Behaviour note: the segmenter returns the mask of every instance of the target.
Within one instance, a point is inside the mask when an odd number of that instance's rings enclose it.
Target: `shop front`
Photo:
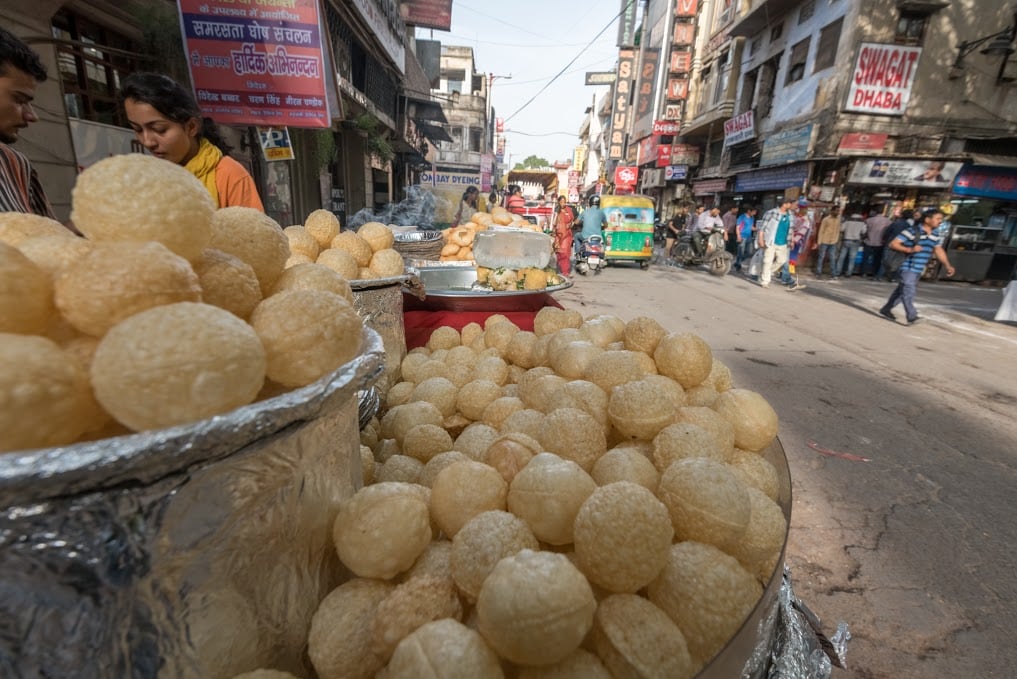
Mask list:
[[[976,164],[964,166],[956,176],[950,201],[955,211],[951,218],[951,227],[946,247],[950,259],[956,270],[954,279],[972,282],[989,281],[1010,281],[1017,275],[1017,167],[1000,167]]]
[[[942,206],[948,204],[954,179],[964,164],[959,161],[936,159],[893,159],[864,157],[857,159],[846,176],[843,194],[850,209],[865,210],[867,206],[880,205],[911,209],[917,209]]]
[[[728,192],[729,183],[727,178],[714,178],[710,179],[703,179],[692,183],[692,190],[697,202],[707,208],[719,207],[719,195]]]
[[[776,167],[771,167],[742,172],[735,176],[735,192],[741,196],[743,205],[749,204],[758,208],[761,216],[768,209],[778,206],[781,200],[786,196],[797,199],[810,178],[810,164],[806,161]]]

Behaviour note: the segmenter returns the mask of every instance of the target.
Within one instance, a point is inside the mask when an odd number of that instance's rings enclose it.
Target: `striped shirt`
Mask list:
[[[31,213],[55,219],[53,211],[46,197],[37,175],[27,158],[6,144],[0,143],[0,212],[16,212]]]
[[[908,254],[899,271],[912,271],[920,274],[924,271],[927,264],[934,254],[934,249],[942,244],[943,238],[932,232],[926,233],[919,224],[903,230],[895,239],[908,247],[913,247],[916,243],[922,246],[921,252]]]

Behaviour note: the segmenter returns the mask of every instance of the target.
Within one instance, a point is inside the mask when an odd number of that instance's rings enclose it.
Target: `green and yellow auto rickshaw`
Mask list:
[[[653,252],[654,220],[654,202],[650,198],[640,195],[602,195],[601,200],[601,208],[605,215],[606,225],[604,230],[605,248],[605,257],[608,263],[619,261],[630,261],[637,262],[643,270],[648,268]]]

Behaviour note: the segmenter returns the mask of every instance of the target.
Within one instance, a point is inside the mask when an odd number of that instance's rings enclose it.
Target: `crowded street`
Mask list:
[[[923,284],[919,305],[928,322],[912,327],[888,322],[875,313],[893,286],[859,279],[815,282],[803,274],[804,290],[762,289],[740,276],[714,277],[704,271],[653,267],[647,273],[622,265],[580,280],[558,298],[586,313],[611,313],[626,318],[654,312],[669,329],[700,333],[732,371],[735,384],[765,393],[780,416],[780,438],[792,469],[794,503],[786,561],[796,593],[822,621],[825,632],[832,635],[839,621],[847,622],[851,632],[846,670],[833,676],[920,678],[939,676],[1008,677],[1017,659],[1007,638],[1017,619],[1017,591],[1011,575],[1012,547],[1017,538],[1011,512],[1017,469],[1013,443],[1017,438],[1017,367],[1011,358],[1017,343],[1017,325],[991,321],[1002,297],[1001,290],[947,282]]]

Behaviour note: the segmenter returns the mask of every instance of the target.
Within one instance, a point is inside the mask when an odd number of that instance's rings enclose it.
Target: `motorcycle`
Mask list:
[[[582,275],[586,275],[591,269],[595,274],[599,274],[602,269],[606,267],[606,261],[604,257],[604,252],[603,237],[594,235],[589,237],[585,240],[581,244],[575,265],[576,272]]]
[[[704,240],[705,252],[699,252],[693,241],[693,235],[689,233],[684,233],[672,249],[671,258],[676,265],[684,267],[706,265],[711,274],[719,276],[726,275],[731,269],[734,257],[725,249],[724,230],[715,227]]]

